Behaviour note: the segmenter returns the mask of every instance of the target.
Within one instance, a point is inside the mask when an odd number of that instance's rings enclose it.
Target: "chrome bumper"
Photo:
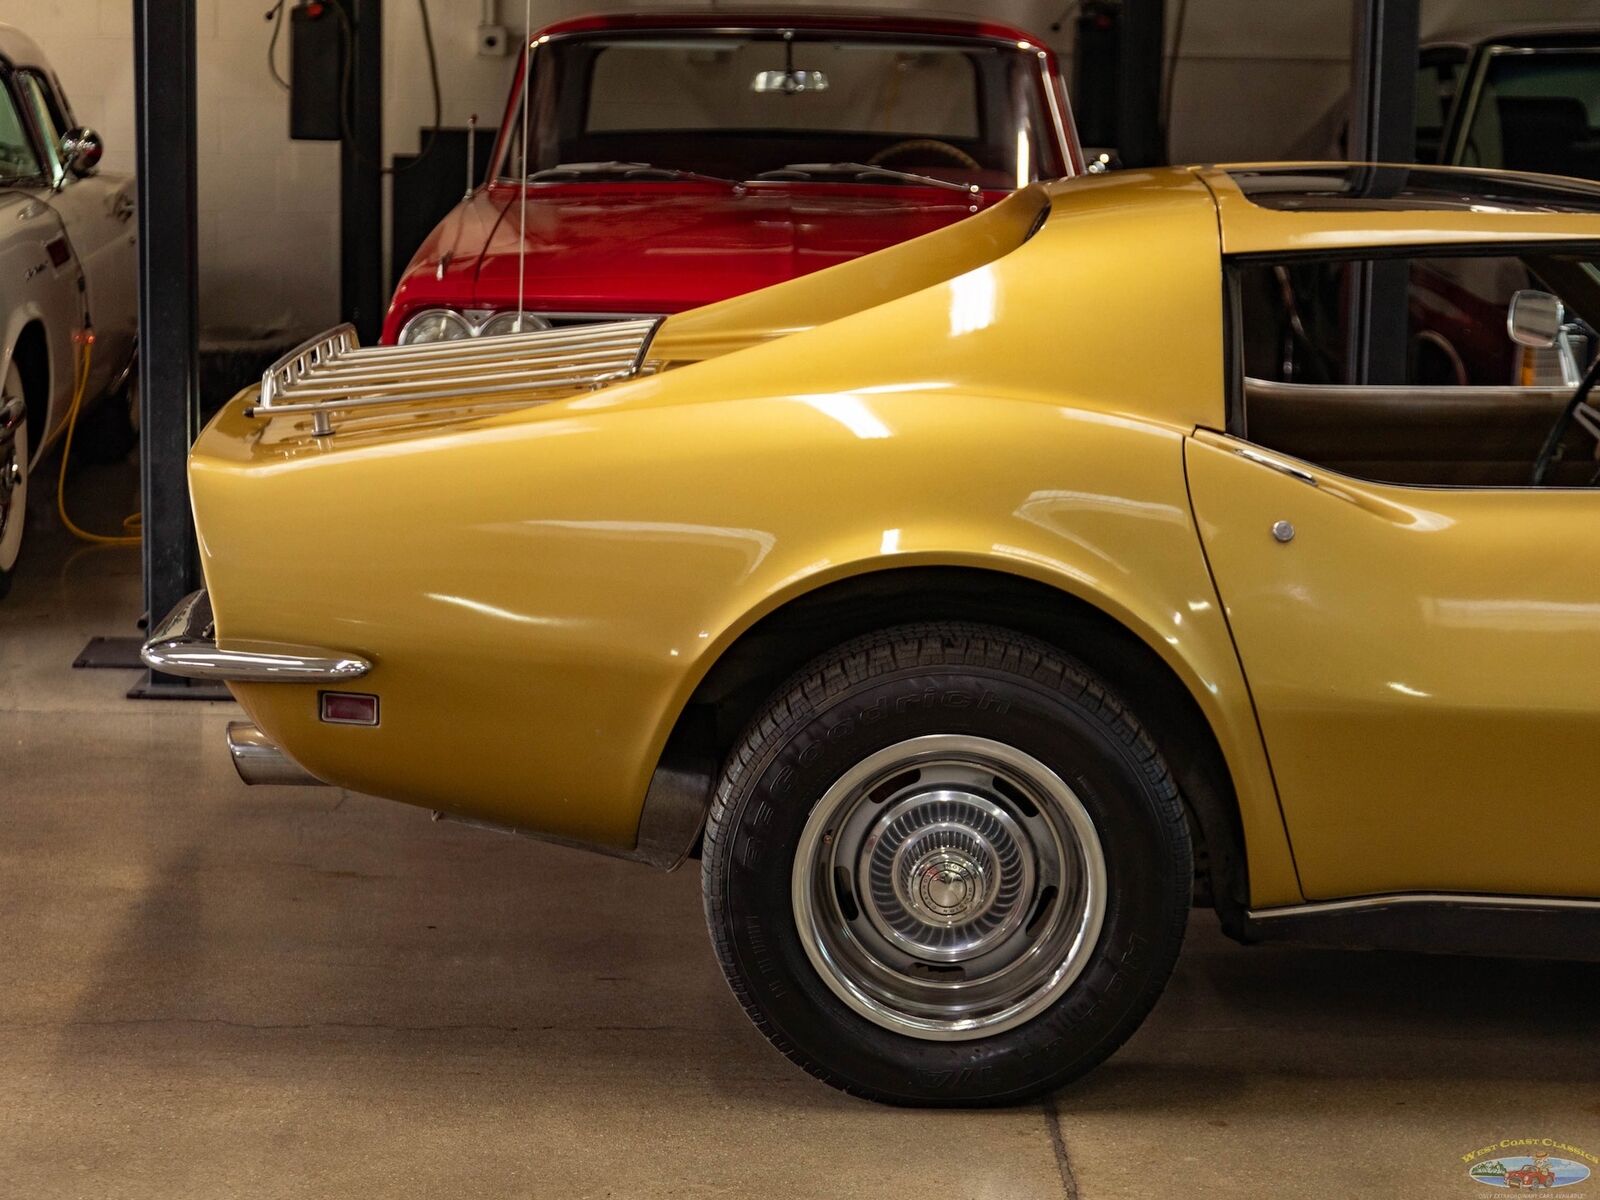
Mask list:
[[[203,588],[189,595],[158,625],[140,652],[143,660],[152,670],[175,676],[220,681],[261,682],[337,682],[358,678],[370,672],[371,662],[359,656],[323,648],[260,642],[233,642],[225,649],[217,645],[208,593]]]

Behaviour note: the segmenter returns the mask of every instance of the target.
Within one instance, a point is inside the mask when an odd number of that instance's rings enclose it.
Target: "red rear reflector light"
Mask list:
[[[372,694],[336,692],[320,692],[320,718],[325,723],[348,724],[374,726],[379,724],[379,698]]]

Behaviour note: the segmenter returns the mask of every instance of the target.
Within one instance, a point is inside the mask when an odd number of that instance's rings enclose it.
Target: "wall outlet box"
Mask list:
[[[479,25],[477,31],[477,52],[479,56],[492,57],[504,57],[510,52],[510,37],[506,26],[493,24]]]

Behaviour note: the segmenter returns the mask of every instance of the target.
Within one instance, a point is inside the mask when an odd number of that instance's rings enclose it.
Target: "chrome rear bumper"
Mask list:
[[[215,640],[213,615],[207,592],[203,589],[190,594],[157,626],[140,652],[143,660],[151,669],[169,675],[218,681],[263,682],[338,682],[358,678],[370,672],[371,662],[359,656],[325,648],[261,642],[233,642],[223,649]]]
[[[267,682],[334,682],[361,677],[371,669],[371,662],[358,656],[319,648],[256,642],[236,642],[223,649],[216,643],[213,616],[207,592],[203,589],[190,594],[156,627],[141,651],[142,660],[153,670],[176,676],[218,681]],[[236,770],[245,784],[318,785],[323,783],[295,762],[251,722],[231,722],[227,729],[227,745]]]

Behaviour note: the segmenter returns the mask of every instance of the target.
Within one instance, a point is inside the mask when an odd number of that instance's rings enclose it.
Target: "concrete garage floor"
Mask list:
[[[664,876],[633,865],[429,820],[423,811],[329,789],[247,789],[235,779],[221,742],[232,704],[127,702],[132,673],[68,669],[89,635],[132,632],[139,605],[136,551],[84,549],[67,539],[39,495],[24,564],[0,622],[0,1194],[28,1197],[406,1196],[653,1197],[719,1196],[996,1198],[1475,1196],[1462,1156],[1503,1139],[1548,1137],[1600,1153],[1600,968],[1234,946],[1200,913],[1169,991],[1144,1029],[1107,1066],[1046,1104],[999,1112],[902,1112],[852,1100],[811,1081],[766,1047],[727,994],[704,935],[694,870]],[[97,526],[108,528],[131,484],[126,468],[84,472],[80,492],[102,494]],[[1600,1195],[1596,1182],[1562,1193]]]

